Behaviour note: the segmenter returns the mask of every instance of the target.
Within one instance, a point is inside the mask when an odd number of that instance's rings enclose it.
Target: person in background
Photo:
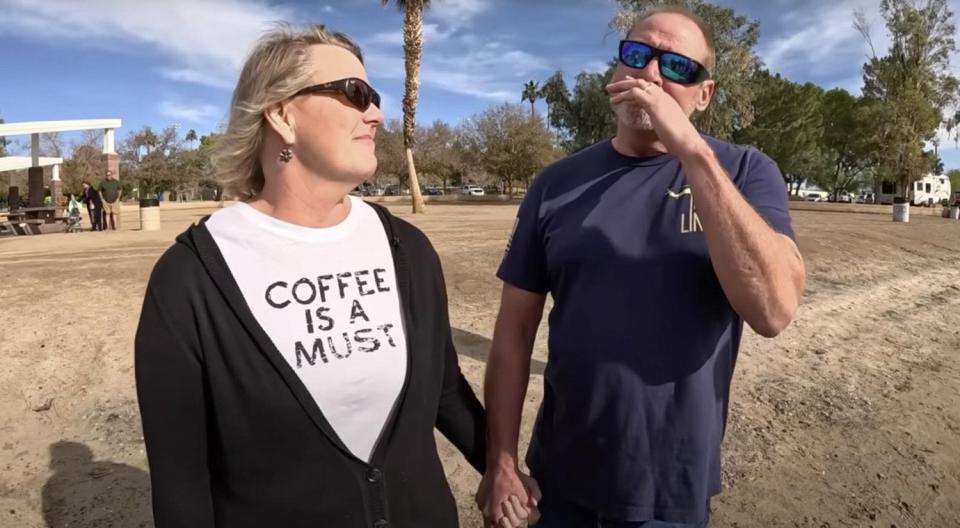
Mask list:
[[[92,186],[88,181],[83,181],[80,201],[86,206],[91,225],[91,231],[103,231],[103,226],[102,201],[100,195]]]
[[[103,220],[104,229],[116,230],[120,228],[120,224],[122,193],[122,189],[112,170],[108,169],[106,173],[106,179],[100,184],[99,192],[102,203],[105,216]]]

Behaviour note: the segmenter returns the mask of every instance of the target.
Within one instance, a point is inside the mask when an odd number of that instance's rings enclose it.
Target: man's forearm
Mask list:
[[[733,308],[759,334],[769,337],[777,335],[792,320],[801,297],[805,280],[804,264],[796,246],[788,237],[773,230],[745,199],[718,161],[709,146],[704,143],[702,148],[681,159],[695,200],[697,213],[702,223],[712,263],[720,283]]]
[[[524,335],[531,332],[515,328],[507,328],[498,321],[486,371],[484,391],[488,433],[487,464],[488,468],[510,466],[517,466],[519,433],[523,404],[528,386],[532,347],[536,332],[535,327],[530,335]]]

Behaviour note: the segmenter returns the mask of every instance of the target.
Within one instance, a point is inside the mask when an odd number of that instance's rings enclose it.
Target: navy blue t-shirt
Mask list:
[[[742,321],[731,307],[712,268],[701,223],[680,162],[670,154],[638,159],[618,154],[607,140],[549,166],[533,182],[520,208],[517,223],[498,275],[506,283],[528,291],[553,294],[554,306],[549,316],[548,361],[544,376],[544,394],[526,461],[545,491],[597,511],[605,518],[627,521],[699,522],[706,519],[709,497],[720,492],[720,446],[724,433],[730,385],[742,331]],[[775,230],[793,238],[784,179],[775,163],[757,150],[704,137],[745,198]]]

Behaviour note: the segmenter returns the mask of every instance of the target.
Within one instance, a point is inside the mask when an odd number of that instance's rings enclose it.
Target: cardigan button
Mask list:
[[[374,483],[379,482],[382,477],[382,472],[376,468],[371,468],[367,473],[367,478],[369,482]]]
[[[373,528],[389,528],[389,522],[384,519],[379,519],[373,523]]]

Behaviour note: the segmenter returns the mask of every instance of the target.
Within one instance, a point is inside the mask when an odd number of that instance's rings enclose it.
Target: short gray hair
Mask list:
[[[634,31],[639,24],[655,15],[664,13],[681,15],[693,22],[700,30],[705,40],[708,50],[708,55],[704,64],[708,71],[713,75],[716,62],[715,39],[714,33],[711,27],[704,19],[693,11],[682,6],[665,4],[648,9],[638,14],[631,22],[627,31],[625,38],[629,38],[630,34]]]
[[[212,159],[214,177],[224,188],[225,194],[242,198],[257,195],[264,187],[264,176],[260,161],[260,152],[263,145],[266,126],[263,112],[272,105],[287,99],[309,84],[312,72],[308,60],[308,49],[314,45],[335,45],[349,50],[363,63],[362,51],[346,34],[329,30],[322,25],[312,25],[297,27],[287,24],[281,24],[260,38],[245,62],[233,94],[228,124],[225,133],[215,144]]]

